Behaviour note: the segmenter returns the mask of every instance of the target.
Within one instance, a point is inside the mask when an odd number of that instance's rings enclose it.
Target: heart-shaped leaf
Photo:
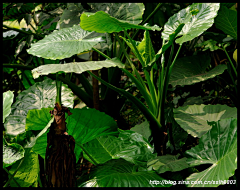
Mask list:
[[[185,25],[182,30],[177,36],[182,36],[176,40],[176,43],[181,44],[187,41],[189,41],[200,35],[210,27],[211,27],[214,22],[214,19],[217,15],[220,5],[219,3],[193,3],[193,4],[173,15],[164,26],[164,30],[162,33],[162,37],[163,39],[168,40],[169,35],[173,33],[179,25],[185,23]],[[191,17],[190,19],[189,21],[189,17]]]
[[[132,23],[134,22],[128,21],[119,20],[111,16],[103,11],[98,11],[100,12],[92,13],[83,13],[80,18],[81,22],[80,21],[80,26],[85,30],[98,32],[99,33],[103,33],[108,32],[106,33],[118,32],[129,29],[134,28],[148,30],[156,30],[160,31],[162,29],[156,25],[154,26],[143,26],[135,24]]]
[[[221,8],[219,10],[218,15],[215,19],[215,23],[217,28],[221,30],[225,33],[231,35],[236,41],[237,39],[237,12],[229,9],[226,7],[225,6],[221,6]]]
[[[173,67],[172,72],[170,76],[169,82],[173,87],[177,85],[189,85],[207,80],[223,73],[226,68],[227,70],[227,66],[223,64],[221,64],[217,66],[211,70],[207,72],[206,73],[206,69],[211,62],[211,58],[206,54],[202,54],[204,55],[199,55],[183,57],[176,60],[176,62]]]
[[[88,36],[92,33],[82,29],[79,25],[75,25],[75,26],[69,28],[65,28],[58,31],[56,30],[51,34],[47,36],[43,39],[34,44],[32,44],[31,48],[27,50],[28,53],[38,57],[43,57],[43,58],[56,60],[57,59],[62,59],[70,57],[73,55],[89,50],[95,45],[100,42],[105,42],[105,39],[101,36],[96,37],[92,38],[88,38]]]
[[[29,110],[34,109],[48,108],[49,107],[53,108],[55,104],[56,96],[56,82],[48,78],[42,82],[38,82],[26,90],[21,92],[16,99],[16,101],[12,106],[11,112],[10,114],[6,119],[6,121],[4,125],[7,134],[16,136],[17,135],[24,132],[25,131],[26,117]],[[70,89],[64,84],[62,84],[61,99],[62,97],[62,104],[67,107],[72,107],[73,105],[73,99],[74,97]]]
[[[4,92],[3,95],[3,123],[5,122],[5,118],[10,114],[11,110],[11,106],[13,102],[14,95],[12,91],[6,91],[8,92]]]
[[[143,136],[138,133],[132,131],[126,130],[119,130],[120,132],[118,137],[114,136],[101,136],[83,145],[84,149],[88,152],[86,153],[92,157],[90,158],[86,155],[84,154],[85,158],[92,162],[91,158],[98,164],[102,164],[111,159],[117,159],[122,158],[134,164],[139,165],[146,167],[147,163],[147,160],[155,158],[156,156],[157,155],[153,154],[154,149],[153,148]]]
[[[229,107],[225,105],[206,105],[202,104],[200,105],[189,105],[184,107],[180,107],[176,109],[173,109],[174,115],[174,117],[177,123],[189,134],[190,134],[194,137],[199,137],[199,138],[204,134],[208,132],[212,127],[208,124],[208,121],[217,121],[221,119],[230,118],[230,117],[237,118],[237,109],[234,107]]]
[[[24,157],[24,152],[25,154],[24,148],[20,145],[16,143],[7,143],[7,142],[3,136],[3,168],[7,167],[13,164],[18,160],[19,160]]]
[[[188,163],[192,166],[203,164],[211,164],[213,165],[201,172],[192,174],[185,180],[190,181],[194,181],[197,183],[189,184],[189,186],[194,187],[215,187],[220,186],[219,180],[225,181],[223,180],[228,180],[230,176],[234,175],[234,173],[237,168],[237,119],[233,118],[229,118],[227,119],[223,119],[216,122],[208,122],[213,128],[201,137],[197,146],[185,152],[192,157],[188,159]],[[216,183],[211,183],[204,184],[205,181],[211,181]],[[199,181],[203,182],[198,184]]]
[[[135,165],[128,162],[122,159],[117,159],[119,160],[111,160],[101,166],[98,166],[95,170],[91,172],[89,178],[90,180],[84,182],[77,186],[80,187],[168,187],[172,186],[171,181],[165,180],[169,182],[168,184],[165,184],[163,178],[159,176],[153,171],[137,171],[138,169]]]
[[[80,74],[80,73],[91,70],[96,70],[100,69],[104,67],[108,68],[111,67],[115,67],[124,68],[124,64],[117,58],[114,58],[110,60],[100,61],[96,61],[78,62],[68,63],[64,64],[60,64],[57,66],[54,64],[42,65],[32,70],[33,76],[34,78],[38,78],[41,75],[47,75],[51,73],[56,73],[60,71],[62,71],[66,73],[70,73],[72,72]]]

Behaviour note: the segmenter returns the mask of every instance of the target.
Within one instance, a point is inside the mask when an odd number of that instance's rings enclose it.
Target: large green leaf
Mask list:
[[[117,159],[122,158],[134,164],[139,165],[146,167],[147,163],[147,160],[151,159],[156,158],[156,154],[153,154],[154,149],[153,148],[148,142],[141,134],[132,131],[126,130],[120,130],[119,136],[118,137],[112,136],[101,136],[83,145],[84,149],[91,158],[87,157],[89,156],[84,155],[90,162],[92,157],[93,160],[94,158],[95,163],[100,164],[102,164],[111,159]]]
[[[212,78],[220,74],[222,74],[227,67],[226,65],[221,64],[217,66],[211,70],[207,72],[206,69],[210,63],[212,59],[206,54],[202,54],[204,55],[198,55],[185,57],[177,59],[176,62],[173,67],[172,72],[170,76],[169,82],[173,87],[177,85],[190,85],[195,83],[204,81],[210,78]]]
[[[176,172],[176,171],[180,171],[189,167],[190,167],[188,163],[187,164],[187,159],[186,157],[179,159],[178,160],[179,155],[173,156],[175,155],[164,155],[162,156],[158,156],[158,157],[148,161],[147,166],[153,168],[158,174],[163,173],[167,171]]]
[[[220,11],[219,9],[218,15],[215,19],[215,23],[217,28],[221,30],[225,33],[230,35],[235,39],[237,40],[237,12],[229,9],[227,7],[223,6],[221,6]]]
[[[192,166],[203,164],[213,164],[209,168],[199,173],[195,173],[190,175],[186,180],[189,181],[195,181],[195,184],[189,184],[189,186],[194,187],[216,187],[220,185],[219,180],[223,181],[229,179],[230,176],[234,175],[235,171],[237,168],[237,119],[233,118],[229,118],[227,119],[223,119],[216,122],[208,122],[212,127],[212,129],[202,136],[197,146],[185,152],[192,157],[188,159],[188,163]],[[211,181],[216,183],[204,184],[205,181]],[[201,184],[197,184],[198,181]]]
[[[10,114],[11,110],[11,106],[13,102],[14,95],[12,91],[6,91],[8,92],[4,92],[3,95],[3,123],[5,122],[5,118]]]
[[[3,138],[3,168],[7,167],[13,164],[18,160],[24,157],[24,152],[25,152],[23,147],[20,145],[16,143],[7,143],[7,142],[3,136]]]
[[[89,109],[85,108],[81,109],[75,108],[77,109],[70,109],[71,115],[66,117],[66,125],[68,134],[73,136],[76,144],[75,149],[75,154],[78,161],[80,154],[82,150],[81,148],[82,144],[86,143],[101,135],[118,135],[117,127],[117,123],[109,116],[104,113],[99,111],[95,109]],[[26,130],[39,130],[39,134],[34,138],[32,140],[29,145],[33,146],[33,151],[39,154],[45,159],[45,155],[47,144],[47,130],[50,126],[51,122],[50,120],[51,118],[49,112],[52,108],[47,108],[39,110],[32,110],[28,113],[26,126]],[[36,140],[36,144],[34,144]]]
[[[100,12],[92,13],[83,13],[80,18],[81,22],[80,21],[80,26],[85,30],[98,32],[99,33],[103,33],[108,32],[106,33],[118,32],[129,29],[134,28],[148,30],[156,30],[160,31],[162,29],[161,28],[155,25],[156,26],[146,26],[148,25],[143,26],[135,24],[134,25],[132,21],[119,20],[111,16],[103,11],[98,11]]]
[[[101,112],[95,109],[89,109],[85,108],[81,109],[76,108],[78,109],[70,109],[71,115],[66,119],[67,127],[67,131],[69,135],[72,135],[75,140],[76,145],[75,148],[75,154],[78,161],[78,159],[82,150],[81,148],[82,144],[86,143],[94,139],[99,136],[108,135],[118,135],[117,124],[114,120],[114,119],[107,115],[103,112]]]
[[[96,70],[100,69],[104,67],[108,68],[111,67],[116,67],[116,66],[123,69],[124,65],[118,58],[114,58],[110,60],[100,61],[96,61],[78,62],[68,63],[64,64],[60,64],[57,66],[54,64],[42,65],[32,70],[33,76],[34,78],[38,78],[41,75],[47,75],[51,73],[56,73],[60,71],[62,71],[66,73],[70,73],[72,72],[80,74],[80,73],[91,70]]]
[[[62,29],[58,31],[56,30],[51,34],[47,36],[43,39],[34,44],[32,44],[31,48],[27,50],[29,54],[31,54],[38,57],[42,57],[48,59],[62,59],[70,57],[81,52],[89,50],[95,45],[99,42],[103,42],[106,40],[101,36],[96,37],[92,38],[89,38],[90,32],[84,30],[78,25],[74,25],[73,27],[67,28]]]
[[[28,186],[36,187],[38,186],[39,170],[39,164],[38,155],[31,150],[30,151],[30,152],[25,154],[24,160],[22,164],[18,170],[14,177],[17,182],[20,186],[21,187],[30,187]],[[13,174],[16,170],[21,160],[20,160],[13,164],[11,169],[9,171],[10,174]],[[10,185],[12,187],[18,187],[14,180],[11,180]]]
[[[181,44],[187,41],[189,41],[200,35],[210,27],[211,27],[214,22],[214,19],[217,15],[217,11],[219,10],[220,4],[218,3],[195,3],[173,15],[164,26],[164,30],[162,33],[162,38],[166,40],[168,40],[169,35],[173,33],[180,24],[185,23],[185,25],[182,30],[177,36],[182,36],[176,40],[176,43]],[[191,17],[189,22],[189,17]]]
[[[38,82],[26,90],[21,92],[16,99],[16,101],[12,106],[11,112],[10,114],[6,119],[6,121],[4,125],[7,134],[16,136],[17,135],[24,132],[25,131],[26,117],[29,110],[34,109],[48,108],[49,107],[53,108],[55,104],[56,94],[56,82],[48,78],[42,82]],[[72,107],[73,105],[73,99],[74,97],[70,89],[64,84],[62,84],[61,99],[62,97],[62,104],[67,107]]]
[[[135,165],[128,162],[122,159],[117,159],[119,160],[111,160],[104,164],[105,165],[98,166],[95,170],[91,172],[89,178],[90,180],[84,182],[77,186],[82,187],[169,187],[173,185],[171,184],[165,184],[163,178],[159,176],[153,171],[138,171],[138,169]],[[155,186],[154,182],[157,183],[155,182],[161,183],[156,185]]]
[[[212,128],[208,123],[208,122],[213,121],[217,121],[221,119],[230,118],[230,117],[237,118],[237,109],[234,107],[229,107],[225,105],[206,105],[202,104],[200,105],[189,105],[184,107],[180,107],[178,108],[173,110],[174,114],[174,117],[176,121],[187,133],[192,135],[194,137],[199,137],[199,138],[206,133]]]

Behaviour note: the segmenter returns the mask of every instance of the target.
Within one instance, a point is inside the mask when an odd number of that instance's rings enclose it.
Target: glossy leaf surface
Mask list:
[[[123,68],[124,66],[121,61],[117,58],[114,58],[110,60],[100,61],[93,61],[81,62],[77,62],[62,64],[57,65],[55,64],[42,65],[32,70],[33,76],[35,78],[37,78],[41,75],[47,75],[51,73],[56,73],[60,71],[62,71],[66,73],[70,73],[73,72],[79,74],[86,71],[92,70],[96,70],[100,69],[104,67],[108,68],[111,67],[116,67]]]
[[[153,148],[149,143],[143,136],[138,133],[132,131],[126,130],[119,130],[120,132],[118,137],[114,136],[101,136],[85,144],[84,145],[84,149],[86,149],[87,153],[94,159],[96,163],[101,164],[102,164],[111,159],[117,159],[122,158],[134,164],[144,166],[146,167],[147,160],[155,158],[156,156],[157,155],[153,154],[154,149]],[[90,161],[92,160],[88,158],[90,157],[85,157]]]
[[[227,180],[230,176],[234,175],[235,171],[237,168],[237,119],[233,118],[226,119],[222,119],[216,122],[208,122],[212,127],[212,129],[202,136],[197,146],[185,152],[192,157],[188,159],[188,163],[192,166],[203,164],[212,164],[210,167],[199,173],[195,173],[190,175],[186,180],[191,181],[212,181],[216,182],[220,180]],[[187,186],[196,187],[216,187],[220,185],[215,183],[207,184],[199,184],[190,184]]]
[[[8,92],[4,92],[3,95],[3,123],[5,122],[5,118],[10,114],[11,110],[11,106],[13,102],[14,95],[12,91],[6,91]]]
[[[24,157],[24,154],[25,152],[22,146],[16,143],[7,143],[7,142],[3,136],[3,139],[3,168],[7,167],[13,164],[18,160]]]
[[[32,44],[31,48],[27,50],[29,54],[31,54],[38,57],[43,57],[43,58],[56,60],[57,59],[62,59],[70,57],[73,55],[89,50],[95,45],[100,42],[104,42],[106,40],[101,36],[100,36],[92,38],[88,38],[88,36],[92,33],[82,29],[79,25],[75,25],[75,26],[69,28],[65,28],[58,31],[56,29],[54,32],[47,36],[43,39],[34,44]]]
[[[176,43],[181,44],[187,41],[189,41],[200,35],[210,27],[211,27],[214,22],[214,19],[217,15],[220,5],[219,3],[195,3],[173,15],[164,26],[164,30],[162,33],[162,37],[167,41],[169,36],[180,24],[185,23],[185,25],[182,30],[177,36],[182,36],[176,40]],[[194,10],[199,10],[197,11]],[[195,14],[192,13],[197,13]]]
[[[21,92],[16,99],[16,101],[12,106],[11,112],[9,116],[6,118],[6,121],[4,125],[7,134],[16,136],[17,135],[24,132],[25,131],[26,117],[29,110],[34,109],[49,108],[49,107],[53,108],[55,104],[56,94],[56,82],[48,78],[42,82],[38,82],[26,90]],[[70,89],[64,84],[62,84],[61,99],[62,97],[62,104],[67,107],[72,107],[73,105],[73,95]]]
[[[164,179],[156,174],[155,172],[151,171],[137,171],[138,168],[135,165],[128,162],[122,159],[117,159],[119,160],[111,160],[103,165],[96,168],[95,171],[91,172],[89,178],[91,179],[87,181],[80,184],[78,187],[169,187],[173,185],[171,184],[160,184],[156,185],[150,182],[155,180],[160,181],[162,182]]]
[[[203,104],[199,105],[189,105],[184,107],[180,107],[176,109],[173,109],[174,115],[174,117],[176,121],[187,133],[192,135],[194,137],[199,137],[199,138],[206,133],[212,128],[208,123],[208,121],[217,121],[221,119],[230,118],[230,117],[237,118],[237,109],[234,107],[229,107],[225,105],[206,105]]]

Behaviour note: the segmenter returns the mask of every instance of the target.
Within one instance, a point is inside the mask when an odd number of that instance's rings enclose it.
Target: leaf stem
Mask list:
[[[226,54],[231,65],[233,70],[235,73],[235,74],[237,78],[237,73],[236,69],[233,64],[232,61],[229,56],[223,44],[221,44]]]

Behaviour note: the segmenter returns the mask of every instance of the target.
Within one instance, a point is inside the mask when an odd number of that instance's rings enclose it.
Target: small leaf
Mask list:
[[[66,73],[70,73],[72,72],[80,74],[80,73],[91,70],[96,70],[100,69],[104,67],[108,68],[111,67],[117,67],[115,66],[122,68],[124,67],[124,65],[118,58],[114,58],[110,60],[100,61],[95,61],[81,62],[77,62],[62,64],[57,65],[55,64],[42,65],[32,70],[32,73],[34,78],[38,78],[41,75],[47,75],[51,73],[56,73],[62,71]]]
[[[92,13],[86,13],[86,12],[81,15],[80,20],[81,20],[80,25],[84,30],[93,31],[100,33],[105,33],[105,32],[109,33],[118,32],[129,29],[134,28],[148,30],[156,30],[160,31],[162,29],[156,25],[151,27],[152,26],[143,26],[135,24],[134,24],[130,21],[125,21],[119,20],[111,16],[103,11],[98,11],[100,12]]]
[[[140,134],[145,138],[148,139],[150,137],[151,133],[151,131],[149,127],[149,123],[146,119],[143,123],[136,125],[129,130],[136,132]]]
[[[190,165],[194,166],[202,164],[211,164],[211,166],[203,171],[198,173],[193,173],[185,180],[189,181],[200,182],[211,181],[216,183],[194,183],[187,185],[193,187],[216,187],[220,185],[219,180],[228,180],[230,176],[234,175],[235,171],[237,168],[237,119],[233,118],[226,119],[222,119],[216,122],[208,122],[213,128],[201,137],[197,146],[191,149],[185,152],[192,157],[187,160]]]
[[[233,54],[233,58],[236,62],[237,64],[237,49],[236,49]]]

